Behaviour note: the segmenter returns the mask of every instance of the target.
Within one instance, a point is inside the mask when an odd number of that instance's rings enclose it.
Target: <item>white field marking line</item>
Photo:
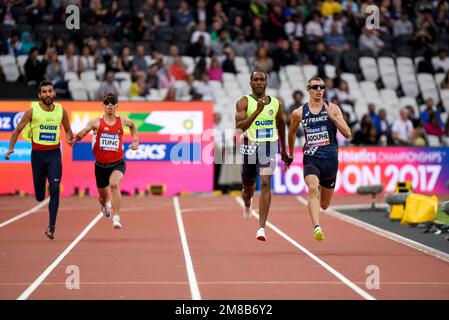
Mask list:
[[[331,207],[324,211],[320,211],[323,213],[348,223],[359,227],[386,238],[399,243],[405,245],[414,249],[433,256],[438,258],[446,262],[449,262],[449,255],[436,249],[430,247],[415,241],[386,230],[380,228],[373,225],[341,213]],[[301,203],[307,206],[307,200],[300,196],[296,196],[297,200]]]
[[[353,290],[358,294],[367,300],[377,300],[375,298],[359,287],[329,265],[290,237],[270,222],[268,220],[265,224],[269,227],[279,235],[289,242],[294,246],[300,250],[311,258],[336,277]],[[244,203],[242,198],[239,196],[235,198],[238,203],[244,208]],[[253,210],[252,214],[258,219],[258,213],[257,215]]]
[[[270,284],[281,285],[283,284],[288,285],[296,284],[300,285],[319,284],[327,285],[325,284],[346,285],[340,281],[213,281],[211,282],[198,282],[202,285],[260,285]],[[93,282],[80,282],[80,285],[186,285],[190,283],[187,281],[137,281],[133,281],[103,282],[95,281]],[[449,282],[394,282],[381,282],[380,285],[436,285],[449,286]],[[0,286],[22,286],[29,285],[29,283],[0,283]],[[65,282],[44,282],[40,284],[42,286],[65,285]],[[366,282],[353,282],[353,283],[362,285],[366,284]]]
[[[217,207],[199,208],[189,208],[181,209],[181,212],[184,213],[190,212],[205,211],[209,211],[229,209],[229,207],[223,206],[219,206],[221,207]]]
[[[86,235],[104,215],[101,212],[94,217],[94,218],[84,229],[78,236],[56,259],[29,287],[16,299],[19,300],[26,300],[37,288],[46,278],[57,266],[64,258]]]
[[[41,202],[34,207],[12,218],[0,224],[0,228],[1,228],[18,220],[38,211],[41,207],[45,206],[50,200],[50,198],[47,198]]]
[[[173,199],[173,204],[175,209],[177,222],[184,254],[186,265],[187,272],[191,294],[192,296],[192,300],[202,300],[201,296],[195,273],[188,245],[187,239],[183,222],[181,210],[179,202],[179,199],[176,195]]]
[[[371,209],[371,204],[353,204],[349,205],[339,205],[331,206],[334,210],[338,210],[357,209]],[[383,209],[388,208],[388,204],[384,203],[376,203],[375,205],[375,209]]]

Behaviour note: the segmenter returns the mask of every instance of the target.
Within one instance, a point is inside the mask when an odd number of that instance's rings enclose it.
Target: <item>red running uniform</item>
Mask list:
[[[120,116],[116,116],[115,124],[111,126],[107,124],[103,117],[100,117],[100,121],[99,128],[96,134],[95,138],[95,142],[93,148],[93,153],[95,157],[97,162],[101,164],[108,164],[118,162],[124,158],[124,152],[122,146],[123,134],[123,130]]]

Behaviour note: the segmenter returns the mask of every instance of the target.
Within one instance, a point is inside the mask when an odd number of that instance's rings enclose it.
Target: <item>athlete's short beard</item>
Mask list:
[[[52,105],[54,100],[52,100],[54,99],[50,97],[48,98],[41,99],[44,104],[48,106],[51,106]],[[50,99],[50,102],[48,103],[45,101],[48,99]]]

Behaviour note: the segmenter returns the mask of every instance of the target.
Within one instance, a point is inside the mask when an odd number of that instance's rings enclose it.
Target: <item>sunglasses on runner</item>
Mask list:
[[[104,105],[110,105],[108,104],[116,105],[118,101],[116,97],[110,96],[108,97],[106,97],[103,101]]]
[[[308,86],[308,89],[319,90],[317,89],[323,90],[325,89],[325,85],[315,85],[311,86]]]

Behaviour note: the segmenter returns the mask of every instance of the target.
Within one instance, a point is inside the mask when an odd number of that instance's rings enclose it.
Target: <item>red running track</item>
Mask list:
[[[243,220],[241,207],[233,196],[189,196],[179,198],[180,216],[184,228],[179,227],[181,220],[177,219],[177,211],[173,197],[124,197],[122,214],[123,230],[112,230],[111,220],[97,219],[90,230],[64,257],[57,265],[52,263],[80,234],[98,214],[99,207],[95,198],[62,198],[55,239],[51,242],[43,235],[48,219],[47,206],[0,229],[0,299],[16,299],[39,278],[50,265],[55,266],[26,298],[35,299],[186,299],[192,298],[215,299],[364,299],[368,296],[378,299],[449,299],[449,263],[328,215],[322,214],[322,224],[325,229],[325,240],[319,243],[312,239],[312,226],[305,206],[292,196],[273,196],[269,219],[284,235],[316,256],[320,264],[267,226],[267,242],[256,241],[255,234],[258,226],[257,219]],[[5,198],[0,198],[0,223],[37,205],[31,198]],[[368,289],[365,284],[368,276],[366,272],[368,266],[378,266],[380,273],[380,289]],[[79,268],[80,289],[69,290],[66,286],[70,266]],[[184,231],[189,254],[181,240]],[[342,196],[334,202],[344,203]],[[345,284],[335,273],[346,279]],[[192,263],[188,272],[189,255]],[[257,197],[254,202],[257,209]],[[327,265],[331,271],[322,266]]]

